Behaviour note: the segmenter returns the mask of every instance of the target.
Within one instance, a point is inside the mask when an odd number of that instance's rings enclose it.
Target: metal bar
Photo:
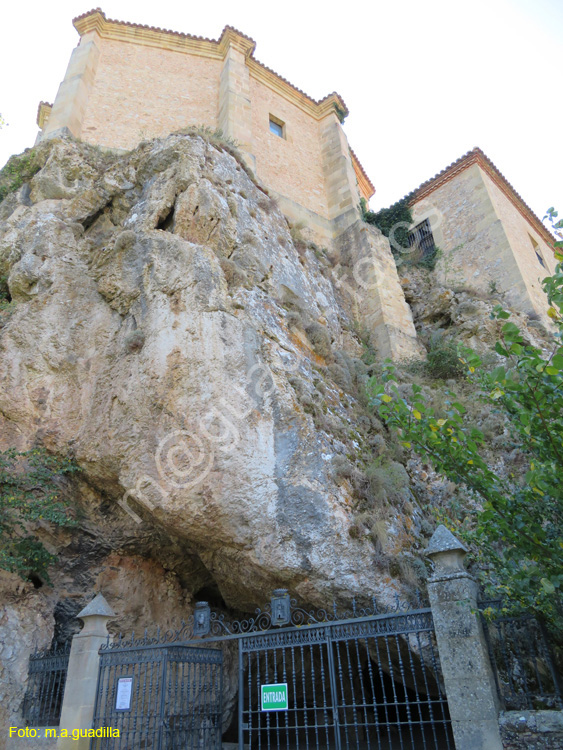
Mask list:
[[[354,639],[356,649],[357,667],[358,667],[357,672],[359,676],[360,685],[364,714],[364,720],[367,750],[371,750],[370,734],[369,729],[369,723],[367,710],[368,706],[365,692],[364,681],[362,675],[361,660],[359,646],[359,639]],[[367,643],[366,645],[366,653],[367,651]],[[367,657],[369,661],[369,653]]]
[[[386,648],[388,662],[390,673],[392,687],[392,691],[394,699],[396,718],[396,722],[399,733],[400,749],[404,750],[402,729],[400,721],[399,708],[399,703],[396,691],[395,682],[393,675],[393,666],[391,658],[388,640],[387,636],[384,636],[384,641]]]
[[[432,639],[433,638],[429,637],[429,646],[434,675],[436,682],[440,699],[439,704],[443,719],[442,721],[448,750],[450,750],[450,734],[451,720],[445,716],[445,708],[447,705],[447,698],[443,695],[440,683],[440,670],[438,666],[438,659],[435,654]]]
[[[374,637],[374,641],[376,649],[377,657],[378,672],[380,680],[382,692],[383,702],[389,745],[390,748],[392,743],[391,730],[391,725],[389,717],[388,703],[383,674],[378,638]]]
[[[356,741],[359,747],[358,720],[356,710],[356,699],[354,689],[354,678],[352,668],[352,664],[349,645],[349,640],[344,641],[348,664],[348,673],[352,704],[351,705],[351,713],[356,737]],[[345,707],[345,711],[347,712],[347,707]]]
[[[284,711],[285,723],[286,745],[286,750],[290,750],[289,739],[289,711]],[[286,650],[284,647],[282,650],[282,678],[284,683],[287,684],[286,657]],[[295,709],[295,695],[293,695],[294,707]],[[288,692],[288,706],[289,704],[289,690]]]
[[[533,704],[528,687],[528,678],[526,672],[525,662],[517,635],[515,631],[515,623],[513,620],[506,623],[510,633],[510,627],[512,627],[512,631],[514,635],[513,642],[514,648],[516,652],[516,658],[518,659],[520,666],[520,670],[524,685],[524,693],[528,709],[533,709]]]
[[[256,662],[257,684],[258,692],[257,690],[258,699],[260,702],[261,688],[260,661],[260,651],[256,651]],[[258,744],[259,750],[261,750],[262,732],[261,733],[262,725],[262,718],[261,707],[260,704],[257,712],[258,734]]]
[[[319,738],[318,705],[317,707],[316,688],[315,678],[314,659],[313,644],[310,644],[309,648],[311,663],[311,675],[312,695],[314,715],[314,725],[316,745],[316,749],[320,750]]]
[[[323,699],[323,712],[325,728],[326,747],[328,748],[330,743],[329,734],[329,723],[328,710],[325,685],[325,673],[323,653],[323,644],[319,644],[319,650],[321,670],[321,683]],[[329,648],[328,643],[325,648]],[[333,722],[333,728],[334,726],[334,720]]]
[[[297,692],[296,679],[295,656],[295,650],[293,646],[291,647],[292,661],[293,690],[295,709],[295,718],[294,722],[295,732],[295,738],[296,748],[299,749],[299,734],[298,725],[299,725],[297,709]]]
[[[536,680],[538,688],[539,694],[542,698],[545,697],[543,686],[543,682],[538,668],[539,656],[538,652],[535,647],[537,640],[537,630],[535,634],[536,637],[530,639],[526,641],[530,651],[535,673]]]
[[[436,733],[436,729],[433,711],[433,702],[431,698],[427,675],[427,670],[424,658],[424,651],[420,639],[420,635],[418,632],[415,634],[418,648],[418,652],[420,655],[423,678],[426,696],[428,697],[428,708],[430,719],[430,723],[434,741],[435,748],[438,748],[438,742]],[[439,679],[438,675],[435,676]]]
[[[419,724],[421,732],[422,742],[423,746],[422,750],[427,750],[426,740],[424,730],[424,718],[422,712],[422,703],[420,699],[416,677],[416,672],[412,654],[412,650],[410,640],[410,635],[406,635],[403,640],[408,656],[408,664],[410,668],[414,690],[415,698],[413,709],[416,709],[418,713],[418,722],[414,715],[411,719],[414,725]],[[413,703],[408,699],[407,697],[408,702]]]
[[[239,686],[238,699],[238,715],[239,719],[238,724],[238,738],[239,750],[244,750],[244,671],[244,667],[242,647],[242,641],[239,641],[238,648],[239,680],[238,681]],[[249,672],[250,670],[250,658],[249,660]]]
[[[222,724],[223,702],[223,661],[219,671],[219,687],[218,706],[217,710],[218,714],[217,721],[218,725],[217,734],[217,750],[221,750],[222,740]]]
[[[394,636],[396,644],[398,657],[399,669],[401,676],[401,682],[404,694],[404,701],[406,708],[408,729],[411,737],[411,742],[413,747],[415,746],[413,732],[412,720],[410,707],[410,703],[407,692],[406,679],[402,656],[401,653],[401,646],[397,635]]]
[[[309,735],[308,730],[307,707],[306,682],[305,681],[305,669],[304,656],[303,645],[300,645],[301,665],[301,669],[303,694],[304,716],[305,742],[306,750],[309,750]]]
[[[513,697],[517,696],[512,679],[512,671],[511,667],[506,650],[505,644],[505,640],[502,631],[502,622],[496,622],[495,625],[498,635],[502,654],[507,674],[510,692]]]
[[[332,714],[334,718],[334,740],[336,750],[342,750],[342,738],[340,730],[340,717],[338,713],[338,695],[336,679],[336,670],[334,662],[334,645],[332,641],[332,627],[327,632],[328,638],[327,648],[328,660],[328,668],[330,676],[330,690],[332,698]]]
[[[160,703],[158,711],[157,728],[158,726],[157,745],[157,750],[162,750],[162,745],[163,731],[165,719],[166,695],[165,687],[168,656],[168,651],[163,654],[160,681]]]

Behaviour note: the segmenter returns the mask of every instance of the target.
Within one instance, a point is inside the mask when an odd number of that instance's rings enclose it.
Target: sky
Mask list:
[[[255,57],[318,100],[335,89],[351,110],[344,126],[350,143],[377,189],[370,207],[377,209],[392,204],[475,146],[480,146],[540,218],[552,204],[563,214],[561,123],[563,119],[563,100],[560,93],[563,52],[563,0],[357,0],[351,3],[284,0],[192,1],[97,0],[108,17],[217,39],[225,25],[233,26],[257,41]],[[38,101],[53,102],[78,36],[71,19],[92,8],[87,0],[11,1],[2,8],[0,34],[0,112],[8,124],[0,130],[0,165],[35,142]]]

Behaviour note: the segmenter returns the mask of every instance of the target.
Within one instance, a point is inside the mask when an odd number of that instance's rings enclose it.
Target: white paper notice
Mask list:
[[[115,709],[118,710],[129,710],[131,707],[132,677],[127,677],[118,679],[116,702]]]

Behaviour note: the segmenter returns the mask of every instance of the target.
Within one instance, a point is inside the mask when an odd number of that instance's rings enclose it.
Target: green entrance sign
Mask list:
[[[277,711],[288,710],[288,694],[287,683],[278,684],[261,685],[261,711]]]

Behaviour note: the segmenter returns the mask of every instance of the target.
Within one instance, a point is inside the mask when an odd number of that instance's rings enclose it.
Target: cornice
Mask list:
[[[553,250],[555,239],[550,233],[539,218],[525,202],[495,165],[484,153],[480,148],[476,147],[451,164],[432,178],[426,181],[404,198],[408,200],[409,205],[413,205],[421,200],[474,164],[478,165],[489,177],[520,213],[536,230]]]
[[[367,200],[369,201],[376,191],[374,186],[368,176],[354,151],[350,147],[350,152],[354,169],[362,195],[367,196]]]
[[[38,107],[36,120],[37,124],[42,131],[51,113],[53,105],[49,103],[41,101]]]
[[[317,120],[320,120],[339,109],[348,114],[346,106],[340,96],[334,92],[319,101],[313,99],[275,72],[252,57],[248,57],[246,62],[251,76],[270,88]]]
[[[335,91],[317,102],[277,73],[254,58],[256,44],[254,40],[228,25],[224,28],[219,40],[215,40],[145,25],[108,19],[100,8],[96,8],[73,19],[73,24],[81,37],[91,32],[95,32],[102,38],[131,43],[220,60],[224,59],[229,47],[233,46],[245,55],[250,74],[318,120],[322,119],[331,112],[338,111],[345,117],[348,113],[348,109],[342,98]]]
[[[119,21],[107,18],[101,9],[97,8],[73,19],[73,24],[81,37],[91,32],[95,32],[102,38],[154,47],[179,52],[187,53],[215,59],[222,59],[223,55],[218,41],[196,36],[150,26]]]
[[[251,56],[254,52],[256,48],[256,42],[238,30],[230,26],[225,26],[219,39],[218,46],[223,58],[226,54],[229,46],[233,46],[240,51],[247,57]]]

